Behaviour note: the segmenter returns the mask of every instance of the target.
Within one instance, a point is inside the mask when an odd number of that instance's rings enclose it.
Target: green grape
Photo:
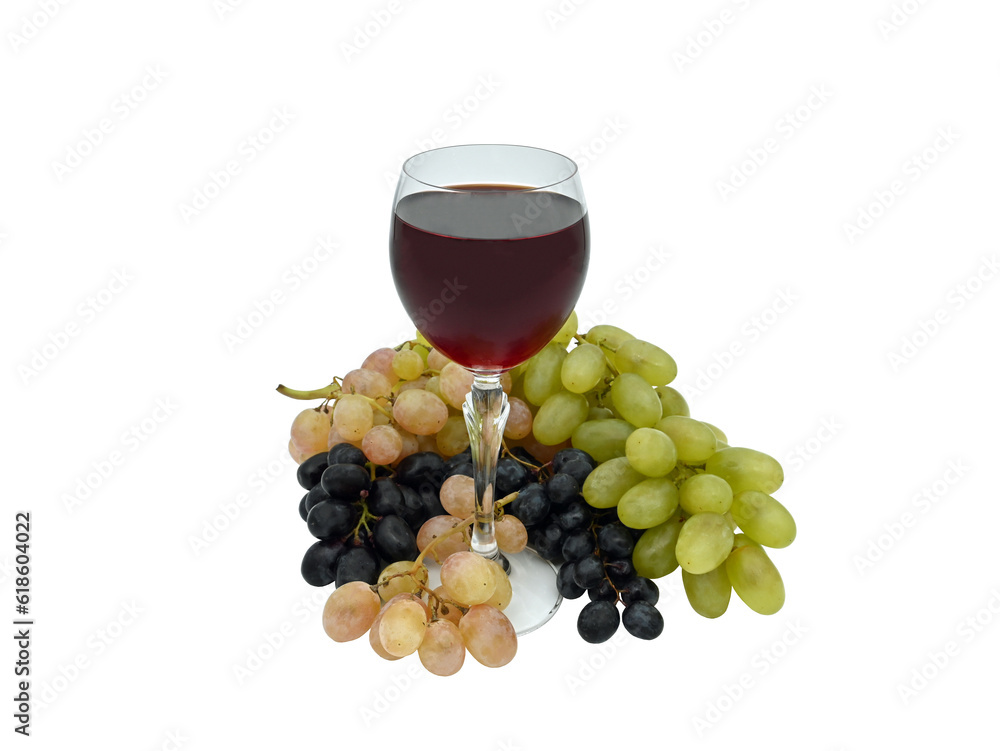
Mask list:
[[[678,567],[675,548],[682,523],[677,513],[662,524],[646,530],[635,544],[632,556],[633,564],[638,575],[652,579],[668,575]]]
[[[562,363],[561,372],[562,385],[569,391],[578,394],[583,394],[594,388],[604,377],[607,367],[606,360],[603,352],[598,346],[588,343],[584,343],[571,350]]]
[[[524,376],[522,385],[526,399],[531,403],[540,407],[549,397],[563,389],[561,378],[561,369],[563,361],[567,355],[566,351],[561,345],[549,343],[537,354],[529,360]]]
[[[699,614],[707,618],[717,618],[727,610],[731,597],[732,589],[727,572],[726,565],[722,564],[711,571],[704,574],[693,574],[682,570],[682,580],[687,597],[693,609]]]
[[[642,377],[634,373],[623,373],[614,379],[610,390],[611,400],[615,409],[623,418],[636,427],[652,427],[660,420],[662,413],[662,407],[655,391]]]
[[[642,481],[630,488],[622,495],[618,505],[618,516],[622,523],[633,529],[649,529],[667,521],[678,507],[678,491],[672,480],[664,478],[655,478]]]
[[[586,399],[582,394],[577,394],[566,391],[560,391],[547,399],[538,410],[532,422],[532,431],[537,441],[544,445],[556,445],[569,439],[576,428],[586,421],[589,409]]]
[[[655,390],[661,402],[662,408],[662,413],[664,417],[672,415],[690,416],[690,410],[686,401],[679,391],[669,386],[658,386]]]
[[[422,374],[425,367],[425,360],[421,357],[420,353],[413,350],[402,350],[395,354],[392,361],[392,371],[401,379],[409,381],[419,378]]]
[[[589,420],[580,425],[572,434],[572,446],[584,451],[591,455],[596,462],[602,463],[617,457],[624,457],[626,453],[626,441],[635,428],[626,421],[618,419],[602,419],[598,420]]]
[[[614,356],[615,365],[620,372],[632,372],[638,374],[652,386],[664,386],[674,380],[677,374],[677,367],[675,361],[667,352],[653,344],[637,339],[632,339],[622,343],[617,349]]]
[[[679,494],[681,507],[690,515],[708,512],[720,514],[725,514],[733,504],[733,492],[727,482],[721,478],[710,474],[701,474],[690,477],[681,485]]]
[[[728,445],[728,439],[725,433],[719,428],[707,422],[702,420],[701,422],[705,425],[710,428],[715,435],[717,440],[720,444],[724,444]]]
[[[702,464],[716,452],[717,440],[715,435],[707,425],[689,417],[677,415],[671,415],[659,420],[655,425],[656,429],[668,434],[675,444],[679,460],[691,464]]]
[[[662,477],[670,473],[676,465],[677,459],[676,449],[670,437],[660,431],[650,428],[639,428],[628,436],[625,446],[625,454],[633,468],[640,472],[648,477]]]
[[[745,490],[755,490],[770,494],[779,489],[783,482],[783,471],[778,461],[764,453],[749,448],[727,447],[718,451],[707,460],[705,468],[707,472],[721,477],[727,481],[735,494]]]
[[[612,411],[604,407],[593,406],[589,409],[587,421],[596,420],[614,419],[614,415]]]
[[[730,511],[725,512],[722,516],[726,519],[727,523],[736,535],[737,524],[733,518],[730,508]]]
[[[645,478],[630,466],[627,459],[623,457],[618,457],[602,463],[590,473],[585,481],[582,493],[588,504],[596,508],[611,508],[617,505],[623,494]]]
[[[796,537],[796,525],[792,516],[781,503],[766,493],[752,490],[745,490],[735,495],[731,510],[733,519],[746,534],[756,542],[767,547],[778,548],[787,547]]]
[[[553,337],[552,342],[562,345],[564,347],[569,344],[577,333],[578,323],[578,317],[575,309],[567,319],[557,334]]]
[[[420,356],[424,364],[424,368],[426,369],[426,365],[428,357],[429,357],[430,349],[420,344],[412,346],[412,351],[417,352]]]
[[[614,352],[620,345],[626,341],[634,339],[635,337],[622,329],[611,325],[604,324],[595,326],[583,337],[588,342],[600,346],[605,353],[609,360],[613,361]]]
[[[726,571],[733,589],[744,603],[757,613],[768,615],[778,612],[784,603],[785,595],[783,582],[779,572],[764,550],[759,546],[746,539],[737,539],[737,546],[730,554],[725,563]],[[742,535],[737,538],[746,538]]]
[[[733,547],[734,533],[726,520],[721,514],[709,513],[700,513],[692,516],[685,521],[679,533],[676,548],[676,555],[679,565],[685,570],[695,574],[707,573],[722,564],[726,559]]]

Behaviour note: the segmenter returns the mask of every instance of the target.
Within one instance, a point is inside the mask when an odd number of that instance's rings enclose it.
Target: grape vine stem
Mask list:
[[[464,531],[466,527],[471,526],[475,521],[475,515],[472,515],[457,523],[454,527],[435,538],[432,541],[417,557],[412,570],[410,574],[416,573],[419,569],[424,559],[428,553],[432,552],[435,547],[444,540],[457,533]],[[495,509],[500,508],[508,504],[517,498],[518,493],[514,492],[493,504]]]
[[[276,390],[280,393],[291,398],[301,400],[312,400],[321,399],[328,400],[338,398],[342,393],[341,385],[336,378],[332,383],[319,389],[309,390],[300,390],[292,389],[281,384],[279,384]]]

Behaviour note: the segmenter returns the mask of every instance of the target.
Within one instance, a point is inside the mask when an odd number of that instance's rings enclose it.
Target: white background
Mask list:
[[[780,0],[700,2],[270,2],[10,2],[0,12],[0,276],[5,366],[1,372],[4,476],[0,601],[5,624],[14,619],[14,512],[32,513],[32,690],[37,701],[29,744],[50,750],[82,743],[113,749],[313,748],[339,746],[357,737],[378,748],[446,741],[482,749],[543,749],[553,743],[627,744],[648,733],[658,745],[854,749],[968,744],[994,726],[1000,585],[996,555],[996,278],[999,142],[997,4],[983,0],[920,3],[860,0],[822,4]],[[283,449],[298,405],[275,394],[274,386],[317,387],[357,366],[370,350],[408,338],[413,330],[395,297],[386,259],[392,184],[402,158],[427,146],[468,142],[530,143],[572,155],[581,164],[593,231],[591,270],[577,311],[588,324],[604,317],[673,353],[694,414],[725,428],[733,443],[765,450],[785,462],[786,483],[776,496],[798,517],[799,540],[771,556],[784,574],[788,602],[775,617],[757,616],[735,599],[723,618],[710,622],[691,612],[675,575],[661,582],[665,634],[650,644],[622,636],[602,650],[577,638],[572,601],[543,630],[522,639],[515,662],[492,672],[471,661],[449,680],[376,658],[364,642],[337,646],[321,632],[319,610],[327,593],[304,585],[297,567],[310,538],[295,510],[301,493]],[[193,217],[182,209],[233,159],[240,171]],[[87,498],[67,502],[115,450],[122,460]],[[6,638],[2,695],[14,696],[13,651]],[[324,261],[308,264],[320,237],[338,245]],[[250,315],[275,290],[285,300],[267,316]],[[277,109],[291,121],[280,133],[263,133]],[[2,733],[11,738],[13,702],[7,701]],[[869,208],[861,235],[845,228]],[[938,314],[942,321],[929,337],[920,326]]]

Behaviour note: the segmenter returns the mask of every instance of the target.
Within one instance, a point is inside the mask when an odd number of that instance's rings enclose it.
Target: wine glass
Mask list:
[[[390,245],[391,269],[399,297],[418,330],[445,356],[474,373],[474,381],[463,410],[469,432],[474,471],[476,506],[471,543],[473,551],[506,564],[515,595],[505,612],[519,634],[526,633],[545,623],[562,602],[555,585],[555,568],[531,550],[501,557],[494,534],[493,490],[509,405],[501,384],[501,374],[529,359],[549,342],[571,314],[583,286],[589,258],[588,215],[576,164],[566,156],[534,147],[490,144],[443,147],[412,156],[403,165],[395,196]]]

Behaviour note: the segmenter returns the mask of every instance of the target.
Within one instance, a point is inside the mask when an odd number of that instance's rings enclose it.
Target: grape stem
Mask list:
[[[505,440],[502,443],[502,455],[511,458],[515,461],[535,471],[541,470],[545,465],[536,465],[521,459],[512,453],[508,447]]]
[[[414,563],[413,569],[408,573],[413,574],[418,571],[424,559],[428,553],[432,552],[435,547],[444,540],[459,532],[464,532],[466,527],[471,526],[475,521],[475,516],[474,514],[459,522],[450,529],[432,540],[423,551],[419,554]],[[505,497],[494,504],[495,514],[498,507],[501,508],[517,498],[518,493],[514,492]]]
[[[596,342],[592,342],[604,350],[606,350],[615,353],[618,348],[609,346],[606,339],[602,338]],[[613,371],[615,376],[620,375],[621,372],[609,356],[605,353],[605,360],[610,369]],[[582,344],[585,340],[578,337],[578,338]]]
[[[361,515],[358,523],[352,533],[355,540],[359,540],[359,533],[362,526],[370,536],[371,531],[368,525],[368,521],[376,521],[380,518],[369,512],[366,502],[362,499],[360,502],[361,508]]]
[[[434,539],[417,557],[412,568],[406,571],[397,573],[371,586],[372,591],[379,595],[379,587],[384,585],[396,578],[410,576],[419,589],[427,593],[429,598],[436,600],[438,605],[432,605],[432,614],[437,618],[437,609],[439,605],[454,606],[464,613],[468,610],[455,601],[440,596],[418,580],[416,576],[424,566],[422,560],[442,541],[459,532],[463,532],[474,523],[476,516],[472,515],[456,524],[449,530]],[[518,493],[514,492],[494,504],[494,512],[502,517],[503,507],[517,498]],[[363,504],[362,520],[355,529],[355,536],[366,518],[377,519],[367,511],[367,507]]]
[[[324,399],[328,401],[339,397],[342,393],[341,385],[338,378],[334,378],[332,383],[319,389],[309,390],[300,390],[292,389],[281,384],[279,384],[276,390],[280,393],[291,398],[301,400],[307,400]]]
[[[380,403],[375,399],[362,395],[371,405],[375,409],[381,412],[391,420],[393,417],[392,411],[388,410]],[[383,398],[389,399],[391,404],[391,398],[387,397]]]
[[[454,607],[464,614],[468,612],[468,608],[453,600],[443,597],[435,592],[425,585],[418,583],[418,587],[423,591],[427,593],[429,600],[433,599],[437,603],[431,604],[432,616],[432,620],[439,620],[438,610],[441,606],[448,607]]]
[[[276,390],[280,393],[291,398],[299,400],[308,400],[323,399],[324,403],[316,409],[320,409],[330,401],[337,399],[344,395],[343,390],[338,378],[334,378],[333,383],[319,389],[309,390],[300,390],[292,389],[280,383]],[[360,394],[372,407],[391,419],[393,417],[392,412],[376,399]],[[386,399],[391,403],[393,398],[387,396],[382,398]],[[353,390],[351,395],[358,395]]]
[[[622,599],[620,590],[615,585],[605,571],[604,578],[615,593],[616,595],[616,602],[624,604]],[[596,520],[591,524],[590,529],[596,538],[598,528],[605,525],[598,524]],[[600,548],[595,545],[594,554],[600,555],[601,553]]]

